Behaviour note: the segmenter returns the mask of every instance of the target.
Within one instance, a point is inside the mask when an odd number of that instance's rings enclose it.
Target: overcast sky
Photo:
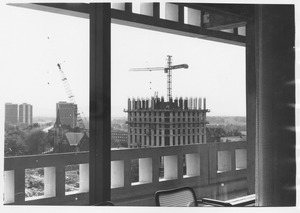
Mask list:
[[[127,99],[134,97],[151,97],[156,90],[160,96],[167,96],[167,76],[163,71],[157,72],[129,72],[129,68],[140,67],[166,67],[166,55],[173,55],[173,65],[185,63],[189,65],[189,69],[179,69],[173,71],[173,97],[207,97],[207,106],[211,111],[208,115],[220,115],[245,116],[246,106],[245,101],[245,47],[236,46],[192,38],[190,38],[112,24],[112,116],[127,116],[122,110],[127,107]],[[61,101],[67,101],[67,96],[56,64],[61,63],[79,107],[88,117],[89,89],[89,23],[87,19],[78,18],[9,6],[4,6],[0,11],[5,13],[1,22],[2,30],[6,33],[1,35],[1,64],[1,72],[5,72],[5,78],[1,80],[2,102],[22,103],[24,102],[32,104],[34,116],[55,116],[55,103]]]

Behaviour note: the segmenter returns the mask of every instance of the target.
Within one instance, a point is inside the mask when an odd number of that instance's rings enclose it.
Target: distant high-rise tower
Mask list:
[[[60,121],[62,125],[68,125],[73,128],[76,127],[77,127],[77,105],[72,103],[62,102],[60,102],[56,104],[56,112],[60,111],[58,112],[60,113],[56,113],[58,114],[56,115],[60,117]]]
[[[147,99],[136,99],[128,100],[128,122],[127,120],[128,128],[128,148],[142,147],[165,146],[171,146],[195,144],[202,143],[206,143],[206,113],[210,111],[206,107],[206,99],[204,98],[202,107],[202,99],[191,98],[182,100],[182,98],[173,100],[171,97],[169,101],[164,102],[164,98],[152,97],[151,100]]]
[[[32,105],[24,103],[19,105],[19,123],[21,123],[31,125],[32,123]]]
[[[56,121],[54,125],[54,152],[61,152],[62,143],[63,131],[61,122],[59,114],[59,109],[57,109],[57,112]]]
[[[18,122],[18,104],[6,103],[5,106],[5,122],[9,123],[10,124],[17,124]]]

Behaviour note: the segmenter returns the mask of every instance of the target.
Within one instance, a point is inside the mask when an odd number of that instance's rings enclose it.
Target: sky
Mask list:
[[[112,116],[127,116],[123,111],[127,106],[127,98],[150,97],[157,91],[160,96],[167,97],[167,76],[163,71],[155,72],[130,72],[129,68],[158,67],[166,66],[166,55],[172,55],[173,65],[185,63],[189,65],[188,69],[173,70],[173,78],[172,91],[173,97],[207,97],[207,108],[211,110],[208,116],[245,116],[246,112],[245,85],[245,48],[238,46],[169,34],[112,24],[111,51],[112,84],[111,94]],[[68,100],[56,63],[60,63],[81,112],[88,118],[89,98],[89,23],[87,19],[72,17],[10,6],[3,6],[1,12],[5,14],[0,20],[3,33],[0,40],[1,48],[0,52],[1,60],[1,72],[5,72],[5,78],[1,78],[1,103],[11,102],[20,104],[25,102],[33,105],[33,116],[55,116],[55,103]]]

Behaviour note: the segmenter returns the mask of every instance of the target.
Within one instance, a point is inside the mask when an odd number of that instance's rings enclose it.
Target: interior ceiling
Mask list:
[[[193,5],[197,8],[201,9],[206,7],[206,8],[224,13],[224,14],[240,16],[242,18],[250,18],[254,17],[254,4],[206,4],[194,3],[196,4],[190,3]]]

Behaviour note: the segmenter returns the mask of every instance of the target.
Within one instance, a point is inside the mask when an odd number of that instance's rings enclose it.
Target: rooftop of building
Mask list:
[[[207,112],[209,112],[209,111],[206,107],[206,97],[205,99],[204,97],[202,102],[202,98],[185,98],[183,99],[182,97],[178,98],[176,97],[175,99],[171,98],[167,101],[165,101],[164,97],[151,97],[151,99],[147,98],[136,98],[128,99],[128,108],[127,112],[134,110],[203,110]]]

